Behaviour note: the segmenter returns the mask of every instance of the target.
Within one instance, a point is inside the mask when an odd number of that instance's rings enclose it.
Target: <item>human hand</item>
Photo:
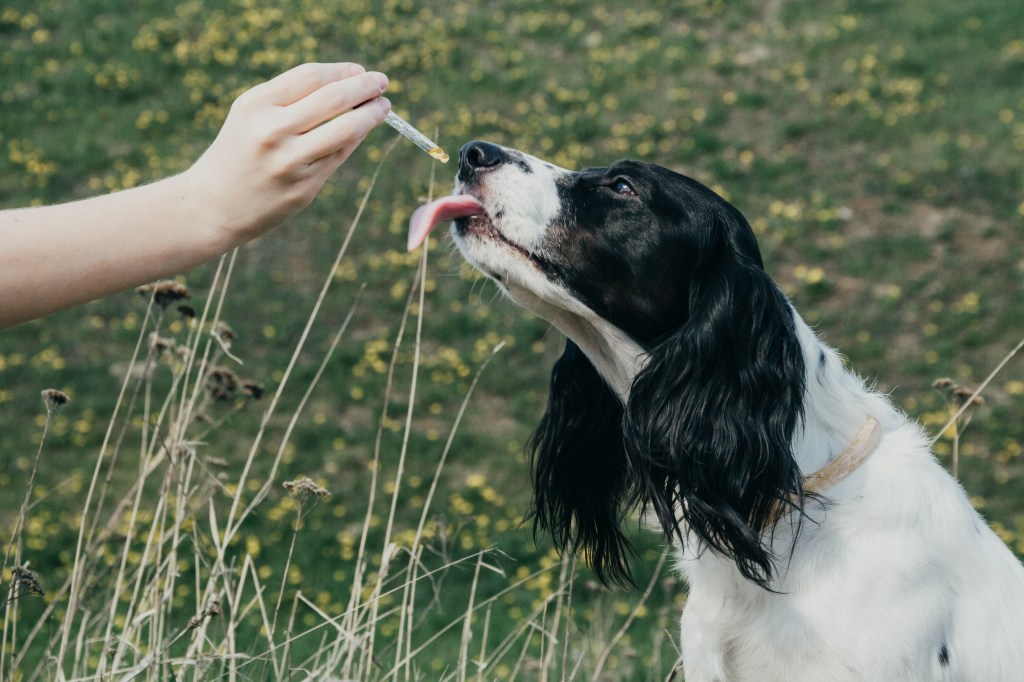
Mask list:
[[[199,200],[201,213],[212,221],[215,237],[233,247],[260,235],[309,205],[330,175],[345,161],[372,128],[379,124],[390,109],[390,102],[381,96],[388,84],[386,76],[354,64],[307,64],[300,65],[243,93],[235,100],[221,129],[212,144],[187,172],[193,199]]]

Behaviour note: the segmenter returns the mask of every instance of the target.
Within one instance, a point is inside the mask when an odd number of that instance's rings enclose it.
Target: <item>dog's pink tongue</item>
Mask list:
[[[476,199],[467,195],[455,195],[442,198],[420,207],[411,215],[407,247],[410,251],[420,246],[429,233],[437,224],[459,218],[469,217],[483,213],[483,205]]]

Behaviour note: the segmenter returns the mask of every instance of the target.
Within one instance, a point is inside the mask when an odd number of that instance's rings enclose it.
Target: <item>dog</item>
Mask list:
[[[728,202],[695,180],[649,163],[631,160],[574,173],[513,149],[478,141],[462,147],[455,194],[417,210],[410,227],[411,249],[438,223],[452,220],[451,233],[461,254],[517,303],[549,321],[567,337],[564,353],[553,367],[547,409],[528,445],[534,486],[532,520],[561,550],[582,554],[604,582],[630,582],[629,545],[621,527],[635,509],[672,544],[678,569],[691,587],[680,622],[682,663],[686,682],[767,681],[1024,680],[1024,567],[972,508],[959,484],[936,462],[922,429],[845,367],[838,353],[820,341],[764,269],[755,236],[744,216]]]

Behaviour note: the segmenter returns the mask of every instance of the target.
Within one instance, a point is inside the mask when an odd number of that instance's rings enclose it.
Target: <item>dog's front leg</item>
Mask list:
[[[709,604],[707,600],[695,597],[691,591],[681,617],[681,652],[685,682],[728,682],[729,678],[726,656],[727,645],[720,617],[724,604]]]

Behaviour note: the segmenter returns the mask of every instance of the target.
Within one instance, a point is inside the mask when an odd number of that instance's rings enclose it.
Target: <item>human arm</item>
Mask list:
[[[245,92],[235,101],[222,128],[212,145],[186,172],[150,184],[110,194],[58,205],[0,211],[0,329],[67,307],[177,273],[204,262],[266,232],[309,204],[329,177],[391,108],[389,102],[380,96],[387,87],[387,78],[352,64],[304,64]]]

